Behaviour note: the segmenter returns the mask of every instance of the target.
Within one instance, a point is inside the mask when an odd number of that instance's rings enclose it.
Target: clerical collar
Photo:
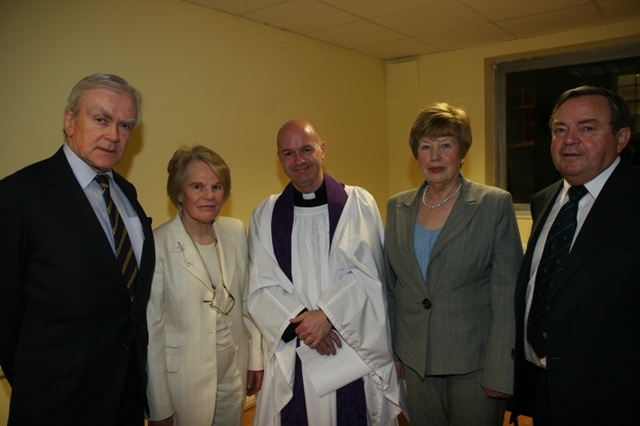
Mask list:
[[[300,207],[314,207],[327,204],[328,202],[326,186],[324,180],[322,184],[314,193],[304,194],[294,188],[294,205]]]

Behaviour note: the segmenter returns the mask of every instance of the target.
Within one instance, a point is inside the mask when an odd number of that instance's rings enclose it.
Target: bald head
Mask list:
[[[280,144],[282,139],[299,138],[304,138],[319,145],[323,142],[315,127],[312,123],[304,119],[292,119],[284,124],[278,131],[277,138],[278,150],[280,150]]]
[[[282,164],[284,171],[291,180],[294,187],[303,194],[313,192],[320,187],[323,181],[322,161],[324,160],[326,149],[326,144],[319,135],[314,125],[305,119],[294,119],[285,123],[279,130],[277,137],[278,156]]]

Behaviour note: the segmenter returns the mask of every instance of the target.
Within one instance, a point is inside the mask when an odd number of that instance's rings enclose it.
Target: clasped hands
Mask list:
[[[308,310],[291,319],[290,322],[297,325],[295,331],[299,339],[312,349],[315,349],[320,355],[336,355],[337,349],[341,348],[341,341],[338,335],[333,329],[332,325],[322,310],[319,309],[315,310]]]

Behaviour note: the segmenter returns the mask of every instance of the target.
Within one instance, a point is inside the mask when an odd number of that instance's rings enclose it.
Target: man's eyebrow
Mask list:
[[[93,115],[97,114],[102,116],[111,121],[113,120],[113,118],[112,114],[102,107],[98,106],[95,107],[90,109],[89,112],[92,116]],[[135,125],[137,121],[135,117],[130,119],[122,120],[123,121],[118,121],[118,124],[123,124],[131,126]]]
[[[587,119],[580,120],[579,119],[578,124],[599,123],[599,122],[597,119],[593,118],[589,118]],[[554,126],[559,125],[565,126],[568,125],[564,122],[560,120],[557,120],[553,122],[553,123]]]
[[[586,119],[578,121],[578,124],[583,124],[594,123],[598,124],[599,122],[598,120],[594,118],[589,118],[591,119]]]
[[[137,121],[135,118],[130,119],[124,120],[119,122],[119,124],[124,124],[132,127],[136,125]]]
[[[92,115],[100,115],[110,120],[113,118],[111,114],[106,110],[99,106],[94,107],[89,109],[89,113]]]

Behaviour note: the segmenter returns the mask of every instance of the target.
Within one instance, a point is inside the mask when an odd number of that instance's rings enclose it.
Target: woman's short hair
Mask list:
[[[196,161],[201,161],[210,166],[215,175],[221,180],[224,191],[224,200],[227,200],[231,192],[231,182],[230,169],[221,156],[212,150],[201,145],[194,145],[190,147],[183,146],[174,153],[167,167],[168,174],[167,187],[167,193],[171,201],[177,208],[181,208],[180,196],[189,173],[190,166]]]
[[[461,157],[464,158],[470,148],[472,141],[471,127],[469,117],[463,109],[454,107],[446,103],[436,103],[420,111],[411,129],[409,143],[414,157],[417,158],[419,142],[424,136],[435,138],[446,136],[453,136],[459,146]]]

